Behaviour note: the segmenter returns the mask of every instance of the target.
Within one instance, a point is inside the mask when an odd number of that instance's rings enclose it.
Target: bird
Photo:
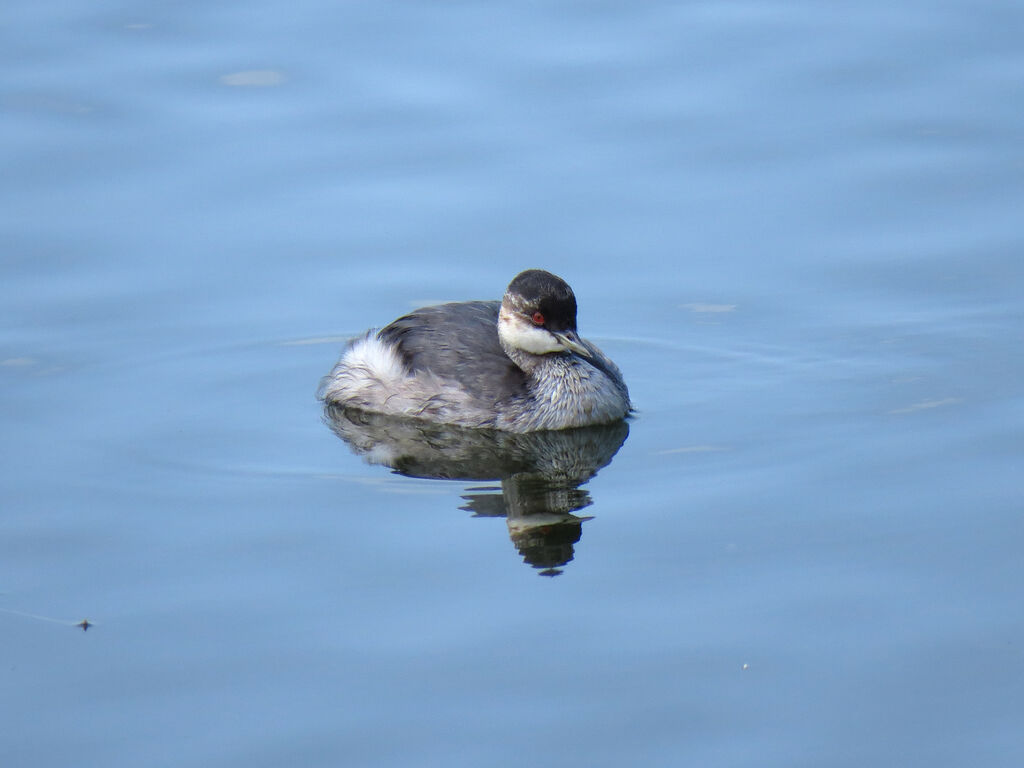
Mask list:
[[[628,390],[618,366],[597,347],[577,334],[577,299],[565,280],[543,269],[529,269],[518,274],[509,284],[501,301],[467,301],[424,307],[399,318],[379,330],[371,330],[351,341],[332,371],[323,379],[317,394],[325,405],[471,428],[490,429],[520,433],[608,424],[626,418],[632,411]]]

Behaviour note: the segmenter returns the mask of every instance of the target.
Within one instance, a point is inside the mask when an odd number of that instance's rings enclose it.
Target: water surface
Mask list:
[[[0,611],[4,765],[641,765],[1018,766],[1023,758],[1021,601],[1022,253],[1024,82],[1020,4],[1006,2],[582,4],[99,3],[62,0],[7,9],[0,72],[0,254]],[[432,301],[499,297],[509,278],[530,266],[565,276],[580,299],[580,328],[622,367],[638,410],[616,455],[579,488],[579,536],[553,578],[526,562],[494,482],[410,478],[363,460],[333,432],[313,394],[349,336]]]

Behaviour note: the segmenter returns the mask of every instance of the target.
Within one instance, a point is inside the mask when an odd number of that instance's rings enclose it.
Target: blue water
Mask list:
[[[60,0],[5,8],[0,27],[0,758],[2,766],[622,766],[1020,766],[1024,760],[1024,566],[1021,559],[1024,438],[1024,153],[1024,6],[1016,2],[450,3],[103,3]],[[412,479],[363,460],[330,429],[313,394],[348,337],[428,302],[498,297],[516,272],[540,266],[566,277],[580,300],[580,329],[622,367],[638,412],[617,455],[588,482],[573,554],[550,579],[522,559],[495,482]]]

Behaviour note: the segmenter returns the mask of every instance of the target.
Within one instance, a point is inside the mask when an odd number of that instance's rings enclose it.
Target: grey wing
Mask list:
[[[471,395],[486,402],[495,402],[522,394],[525,390],[525,376],[502,351],[497,332],[497,323],[500,301],[475,301],[441,305],[419,309],[394,321],[377,333],[381,340],[394,346],[411,372],[428,371],[438,376],[456,381]]]

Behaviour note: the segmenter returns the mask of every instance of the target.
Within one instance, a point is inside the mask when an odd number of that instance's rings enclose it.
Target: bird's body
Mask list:
[[[571,290],[560,278],[540,270],[529,270],[514,278],[503,300],[454,303],[422,308],[400,318],[376,333],[370,332],[353,342],[321,386],[321,396],[326,402],[349,408],[463,426],[523,432],[605,424],[624,418],[630,411],[629,393],[617,367],[597,347],[576,335],[576,302]]]

